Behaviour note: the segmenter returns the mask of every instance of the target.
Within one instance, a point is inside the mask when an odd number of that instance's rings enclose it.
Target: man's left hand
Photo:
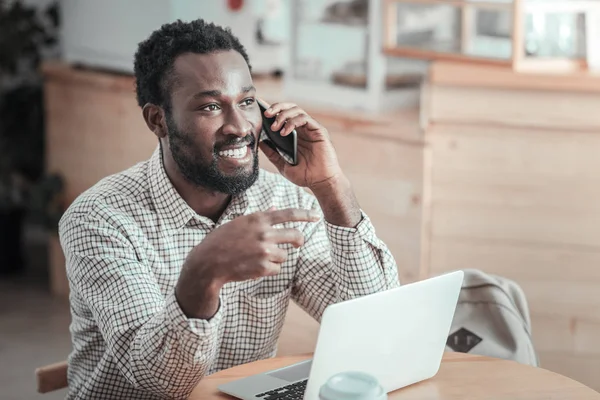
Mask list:
[[[284,177],[298,186],[306,187],[314,191],[321,187],[326,186],[343,176],[334,148],[330,140],[327,129],[310,116],[293,102],[273,103],[265,112],[266,117],[277,117],[271,129],[275,131],[279,131],[282,136],[288,135],[295,129],[297,133],[298,155],[298,165],[294,166],[287,163],[279,154],[264,143],[260,144],[261,149]]]

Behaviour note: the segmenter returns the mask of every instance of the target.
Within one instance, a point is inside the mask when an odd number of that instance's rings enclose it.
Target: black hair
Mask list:
[[[231,30],[200,19],[189,22],[177,21],[163,25],[146,39],[139,44],[134,59],[134,71],[136,82],[136,90],[137,102],[141,108],[148,103],[170,108],[169,93],[173,80],[173,68],[175,59],[180,55],[185,53],[208,54],[216,52],[234,50],[241,54],[250,68],[249,58],[239,39],[232,34]]]

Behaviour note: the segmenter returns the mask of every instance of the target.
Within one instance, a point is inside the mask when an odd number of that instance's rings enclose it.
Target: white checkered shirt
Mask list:
[[[183,314],[174,295],[174,289],[187,254],[213,230],[238,216],[266,210],[273,206],[277,208],[319,208],[314,197],[278,175],[261,170],[259,179],[247,192],[234,198],[217,223],[196,214],[178,194],[164,170],[159,148],[150,159],[120,173],[106,178],[84,193],[71,205],[60,222],[59,233],[66,260],[70,289],[73,350],[69,358],[69,399],[153,399],[168,398],[185,399],[204,376],[236,365],[274,356],[290,298],[318,321],[329,304],[399,286],[397,269],[394,259],[384,244],[377,237],[366,214],[356,228],[337,227],[326,222],[285,224],[302,231],[307,240],[298,250],[289,245],[283,247],[290,253],[278,275],[244,282],[227,283],[221,290],[219,311],[209,320],[189,319]],[[244,243],[230,243],[232,252]]]

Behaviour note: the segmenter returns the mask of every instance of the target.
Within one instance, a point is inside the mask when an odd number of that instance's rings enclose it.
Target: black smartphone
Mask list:
[[[271,126],[275,120],[275,117],[266,117],[264,113],[268,107],[264,103],[259,100],[257,100],[261,113],[262,119],[262,129],[260,141],[264,141],[272,148],[277,151],[284,160],[289,164],[294,166],[298,164],[297,145],[297,132],[294,130],[286,136],[281,136],[278,131],[272,131]]]

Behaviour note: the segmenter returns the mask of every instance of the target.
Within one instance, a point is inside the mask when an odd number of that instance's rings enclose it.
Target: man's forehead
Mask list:
[[[174,72],[177,76],[177,80],[181,83],[186,83],[186,85],[195,84],[201,87],[231,85],[236,81],[242,86],[246,86],[252,82],[251,75],[247,64],[243,57],[237,51],[227,51],[204,54],[187,53],[177,57],[174,64]],[[210,89],[216,89],[216,87],[210,87]]]

